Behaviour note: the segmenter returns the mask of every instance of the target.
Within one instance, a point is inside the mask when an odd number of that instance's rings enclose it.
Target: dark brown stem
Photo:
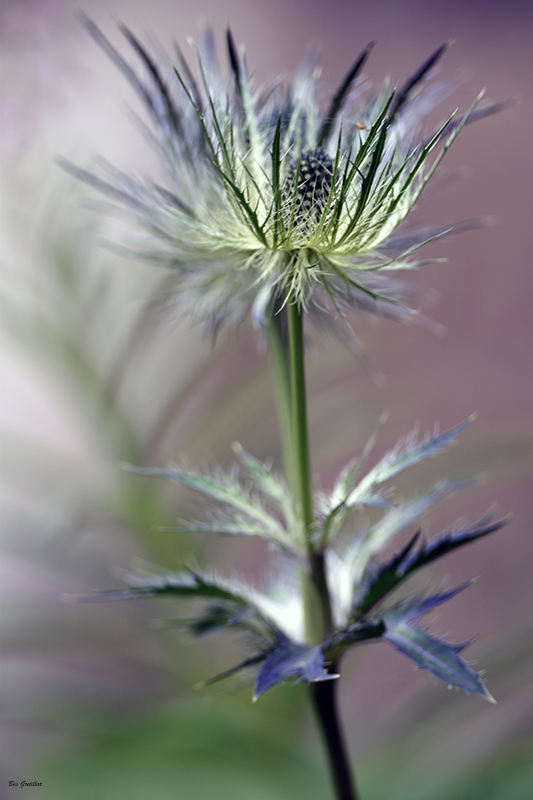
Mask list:
[[[358,796],[355,786],[346,745],[340,725],[336,703],[337,680],[333,679],[310,684],[310,688],[316,717],[328,755],[331,774],[334,787],[336,800],[358,800]],[[334,674],[336,665],[332,665],[330,671]]]

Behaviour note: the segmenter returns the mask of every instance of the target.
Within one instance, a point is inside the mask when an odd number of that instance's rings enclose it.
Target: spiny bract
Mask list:
[[[431,229],[406,237],[392,235],[409,212],[453,139],[465,123],[498,109],[497,105],[475,110],[477,99],[467,115],[450,117],[435,133],[424,139],[420,125],[426,113],[457,84],[454,78],[423,88],[423,84],[447,45],[441,46],[399,90],[390,92],[385,85],[365,98],[355,83],[373,45],[363,50],[333,97],[323,107],[318,98],[319,69],[314,58],[307,57],[288,84],[280,80],[263,90],[252,86],[243,56],[239,54],[228,30],[229,71],[226,78],[217,65],[212,35],[208,32],[195,48],[198,62],[198,81],[178,49],[175,64],[154,58],[124,26],[121,30],[142,63],[146,76],[140,77],[90,20],[86,23],[92,35],[130,81],[148,109],[153,129],[149,135],[166,170],[165,186],[132,178],[108,166],[106,176],[74,168],[77,175],[109,194],[133,213],[136,224],[130,244],[138,257],[175,271],[177,279],[168,299],[216,329],[221,323],[238,321],[251,311],[255,324],[260,324],[275,306],[296,302],[323,316],[333,317],[352,306],[400,319],[416,313],[402,302],[405,286],[387,277],[388,271],[417,266],[411,255],[423,244],[451,228]]]
[[[124,574],[128,587],[82,596],[87,600],[121,600],[160,596],[188,598],[199,602],[186,624],[195,636],[230,630],[245,632],[250,657],[212,680],[253,669],[256,673],[255,697],[286,678],[299,678],[312,682],[335,678],[324,665],[334,664],[349,647],[382,638],[445,682],[493,701],[481,678],[460,655],[469,643],[455,644],[438,639],[416,624],[419,619],[469,586],[471,580],[447,592],[409,596],[396,603],[390,597],[411,575],[445,555],[501,528],[508,519],[493,521],[487,516],[467,528],[450,529],[426,542],[419,529],[397,553],[386,555],[395,539],[449,495],[473,485],[469,479],[439,481],[430,491],[410,500],[391,503],[384,485],[404,470],[434,456],[454,443],[455,438],[469,420],[452,429],[419,439],[417,430],[401,441],[364,475],[362,469],[375,437],[370,440],[362,455],[343,469],[331,491],[316,496],[314,544],[324,556],[331,595],[334,631],[320,646],[306,640],[303,598],[297,588],[299,572],[306,569],[306,538],[285,481],[238,446],[235,447],[242,471],[227,473],[217,468],[208,475],[174,466],[167,468],[129,468],[142,475],[169,478],[199,493],[210,502],[210,519],[203,523],[186,524],[166,530],[207,532],[227,536],[256,536],[268,540],[273,555],[278,553],[277,570],[269,576],[266,592],[243,582],[188,568],[178,574],[151,568]],[[368,506],[382,507],[384,513],[374,524],[351,526],[349,515]]]

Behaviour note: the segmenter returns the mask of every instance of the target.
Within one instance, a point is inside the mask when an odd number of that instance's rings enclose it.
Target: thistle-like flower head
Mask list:
[[[178,50],[175,65],[153,57],[125,27],[121,29],[141,62],[147,77],[139,76],[92,23],[87,23],[94,37],[131,82],[148,109],[152,125],[150,137],[166,170],[165,186],[134,179],[109,168],[109,176],[96,176],[77,169],[77,173],[111,195],[135,215],[137,236],[133,243],[136,253],[152,263],[174,270],[177,278],[174,296],[186,308],[215,328],[222,322],[239,320],[251,311],[258,324],[273,303],[297,302],[320,314],[355,306],[394,317],[407,317],[413,312],[402,303],[402,286],[386,277],[389,271],[418,265],[411,257],[419,246],[445,230],[426,231],[407,240],[393,234],[409,212],[452,140],[467,121],[498,109],[494,106],[470,111],[462,117],[451,116],[435,133],[424,139],[420,124],[425,114],[452,86],[444,81],[425,93],[422,84],[447,45],[438,49],[399,91],[388,91],[386,85],[366,98],[355,84],[372,46],[362,52],[329,102],[319,100],[319,69],[314,59],[306,59],[288,85],[281,80],[265,89],[253,87],[243,55],[239,54],[228,31],[227,39],[229,66],[227,77],[218,68],[210,33],[196,49],[197,79]]]

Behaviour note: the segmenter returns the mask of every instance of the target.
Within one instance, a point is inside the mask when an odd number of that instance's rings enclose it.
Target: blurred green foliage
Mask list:
[[[134,800],[152,797],[162,800],[212,800],[274,800],[281,797],[306,797],[312,800],[328,796],[328,780],[314,746],[309,748],[309,737],[302,728],[300,717],[302,693],[280,690],[272,703],[252,706],[249,691],[238,697],[217,697],[214,702],[191,699],[170,702],[161,707],[129,713],[113,714],[86,709],[75,727],[79,741],[38,769],[50,800],[105,800],[109,798]]]
[[[60,753],[39,764],[34,773],[42,777],[46,800],[140,800],[150,797],[165,800],[273,800],[304,797],[310,800],[325,800],[330,791],[323,757],[308,718],[301,719],[303,692],[285,687],[270,694],[273,700],[262,708],[249,704],[249,696],[219,698],[210,703],[196,699],[176,701],[144,711],[119,713],[84,709],[74,726],[76,739]],[[419,728],[358,757],[358,778],[364,800],[530,800],[533,781],[533,737],[507,744],[498,754],[486,754],[459,768],[444,759],[430,760],[422,738],[439,736],[437,731],[426,723]]]

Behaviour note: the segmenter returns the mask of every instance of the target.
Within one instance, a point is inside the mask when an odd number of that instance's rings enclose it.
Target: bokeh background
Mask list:
[[[90,606],[63,602],[62,594],[121,585],[114,573],[139,557],[172,568],[191,558],[260,582],[270,555],[254,542],[207,542],[152,530],[189,513],[192,499],[170,485],[142,480],[120,472],[120,461],[158,465],[185,455],[193,465],[232,464],[231,442],[238,440],[257,457],[281,463],[267,358],[247,325],[211,343],[197,327],[153,313],[161,276],[100,246],[98,218],[86,202],[87,192],[56,166],[58,154],[86,167],[97,154],[137,174],[153,174],[157,167],[126,111],[137,104],[127,85],[75,19],[80,4],[64,0],[2,0],[0,38],[2,201],[0,387],[2,537],[1,541],[0,798],[18,796],[9,781],[39,781],[43,786],[26,789],[38,800],[205,799],[329,798],[327,773],[302,686],[276,688],[252,707],[250,686],[195,693],[192,685],[234,662],[238,642],[218,639],[193,644],[177,629],[156,629],[152,621],[181,611],[155,602]],[[433,244],[426,252],[449,262],[427,266],[412,278],[432,302],[423,310],[446,331],[440,337],[421,328],[353,321],[365,351],[356,356],[332,340],[314,340],[308,359],[313,466],[318,482],[327,487],[345,459],[359,452],[384,410],[390,411],[373,458],[413,428],[451,427],[475,411],[479,416],[456,447],[395,483],[400,497],[425,490],[439,477],[484,474],[484,485],[448,503],[426,522],[425,532],[433,534],[460,518],[473,522],[495,503],[496,515],[514,514],[511,525],[472,548],[453,555],[421,578],[421,586],[452,586],[478,574],[481,579],[440,613],[432,628],[458,642],[480,634],[468,651],[499,702],[495,707],[445,688],[385,645],[362,647],[347,658],[341,689],[342,710],[364,800],[529,800],[533,783],[533,547],[531,535],[533,451],[531,200],[531,92],[533,12],[529,3],[399,1],[297,0],[197,0],[87,0],[80,6],[118,44],[117,17],[137,34],[171,49],[174,40],[183,48],[205,20],[215,28],[220,45],[228,22],[238,42],[246,42],[249,65],[260,83],[295,68],[308,47],[320,48],[326,88],[335,86],[357,54],[370,40],[378,41],[364,75],[369,82],[404,80],[443,40],[456,40],[441,64],[443,74],[460,73],[465,81],[438,114],[467,106],[482,87],[490,101],[517,99],[512,108],[465,129],[444,161],[439,187],[413,213],[416,224],[437,224],[490,215],[496,224]]]

